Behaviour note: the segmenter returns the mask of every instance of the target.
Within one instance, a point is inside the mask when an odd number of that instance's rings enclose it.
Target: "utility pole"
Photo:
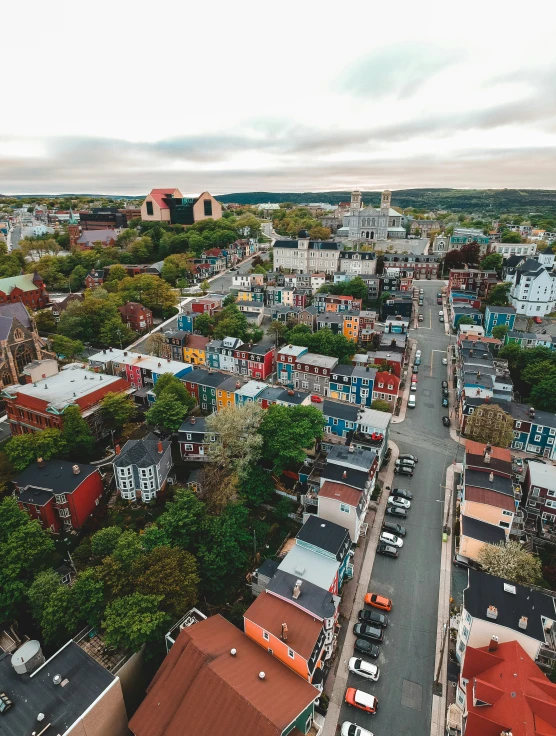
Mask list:
[[[433,693],[440,695],[442,694],[442,683],[440,683],[440,677],[443,661],[447,637],[447,635],[449,628],[448,623],[444,622],[443,626],[442,641],[439,661],[433,686]]]

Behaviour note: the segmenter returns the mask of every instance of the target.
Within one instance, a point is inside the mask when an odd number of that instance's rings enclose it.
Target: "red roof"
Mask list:
[[[556,687],[530,658],[518,642],[511,641],[498,645],[497,651],[489,652],[487,647],[478,648],[467,646],[461,677],[468,680],[466,687],[468,717],[466,732],[475,736],[499,736],[505,730],[516,736],[556,736]],[[483,705],[473,705],[478,699]]]
[[[173,194],[175,196],[177,193],[180,198],[182,196],[178,189],[172,188],[166,189],[155,189],[151,190],[149,196],[157,203],[160,208],[165,209],[169,209],[163,198]]]
[[[472,486],[465,486],[465,500],[467,501],[480,503],[515,512],[515,502],[512,497],[506,495],[492,490],[479,488]]]
[[[357,507],[361,498],[361,492],[353,488],[343,484],[329,481],[325,481],[318,493],[319,497],[330,498],[345,503],[354,507]]]
[[[210,339],[202,336],[192,335],[188,335],[186,345],[187,348],[200,349],[204,350]]]
[[[378,371],[375,377],[374,384],[375,388],[379,382],[383,382],[385,384],[384,389],[389,382],[397,390],[400,380],[396,375],[387,371]]]
[[[510,450],[492,445],[491,444],[489,453],[491,457],[500,460],[511,463],[512,462]],[[482,443],[470,440],[467,440],[465,445],[466,449],[466,453],[473,455],[484,455],[487,445]]]
[[[182,736],[187,733],[197,736],[279,736],[319,695],[319,691],[262,648],[224,618],[217,615],[182,630],[149,687],[146,697],[128,725],[135,736]]]

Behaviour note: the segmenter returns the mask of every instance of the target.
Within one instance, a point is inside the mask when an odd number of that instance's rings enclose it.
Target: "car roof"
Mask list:
[[[374,707],[375,701],[375,697],[371,695],[360,690],[356,690],[354,695],[354,699],[359,703],[368,706]]]

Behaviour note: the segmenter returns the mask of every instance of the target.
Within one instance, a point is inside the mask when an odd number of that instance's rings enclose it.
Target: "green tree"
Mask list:
[[[187,407],[181,401],[170,394],[159,398],[152,407],[146,412],[145,417],[146,422],[151,425],[157,426],[170,432],[174,432],[178,430],[185,418],[187,413]]]
[[[70,289],[75,291],[81,289],[85,286],[85,280],[87,275],[87,271],[82,265],[78,265],[72,270],[69,280]]]
[[[249,402],[239,406],[227,406],[207,417],[206,424],[207,430],[215,435],[216,441],[210,444],[209,453],[212,463],[230,472],[243,473],[248,467],[259,459],[262,445],[262,440],[258,430],[263,420],[264,411],[258,403]]]
[[[542,567],[540,559],[526,551],[519,542],[512,541],[495,545],[485,544],[479,552],[478,559],[484,571],[488,573],[520,585],[533,585],[542,583]]]
[[[106,643],[110,646],[121,648],[135,653],[145,644],[151,642],[164,635],[164,630],[171,618],[159,608],[163,599],[163,595],[144,595],[140,593],[135,593],[116,599],[107,606],[102,624],[104,631]]]
[[[54,590],[44,607],[40,623],[44,640],[48,644],[57,646],[67,639],[69,635],[79,629],[80,621],[79,611],[76,608],[71,588],[65,585],[61,585]]]
[[[71,593],[72,603],[79,616],[80,620],[90,626],[98,626],[102,618],[106,605],[106,596],[104,583],[94,567],[80,572],[73,584],[71,588]]]
[[[509,446],[513,439],[513,420],[511,416],[503,411],[501,407],[495,404],[483,404],[475,409],[472,415],[467,418],[465,426],[465,432],[466,436],[475,441],[496,446],[505,448]]]
[[[84,348],[82,341],[71,339],[60,334],[55,336],[51,341],[51,346],[58,357],[62,356],[70,360],[82,355]]]
[[[194,330],[203,336],[206,337],[212,336],[215,326],[216,322],[215,318],[211,315],[207,313],[203,313],[195,318],[194,326]]]
[[[262,469],[259,465],[251,465],[240,478],[239,491],[240,495],[249,506],[258,506],[269,501],[274,496],[275,488],[270,474]]]
[[[61,584],[60,576],[52,569],[48,569],[38,573],[30,586],[27,594],[30,606],[30,609],[34,619],[40,624],[46,607],[51,597]]]
[[[492,336],[497,339],[503,341],[505,337],[509,330],[508,325],[497,325],[492,328]]]
[[[245,314],[240,311],[236,304],[230,304],[222,309],[216,318],[216,322],[213,333],[216,339],[222,339],[228,336],[238,338],[245,341],[247,335],[249,330],[249,326]],[[195,328],[197,328],[198,319],[195,323]]]
[[[158,528],[164,535],[157,538],[164,540],[165,545],[175,545],[183,549],[189,549],[195,547],[195,541],[200,535],[207,516],[206,507],[191,490],[180,488],[175,493],[174,500],[166,505],[164,513],[159,517]],[[153,527],[151,527],[145,534],[147,545],[149,533]]]
[[[543,378],[539,383],[534,386],[531,391],[530,398],[531,402],[536,408],[553,413],[556,412],[556,371],[554,368],[551,373]]]
[[[470,316],[464,315],[464,316],[460,318],[457,322],[457,326],[464,325],[474,325],[475,321]]]
[[[149,274],[141,274],[133,277],[127,277],[119,281],[118,292],[124,301],[136,301],[141,303],[146,307],[152,310],[164,310],[171,309],[177,303],[178,297],[170,285],[164,280],[157,276]]]
[[[119,344],[121,347],[130,343],[136,337],[136,333],[124,323],[119,315],[111,318],[104,323],[101,328],[98,335],[98,339],[101,344],[108,346]]]
[[[79,407],[72,405],[66,408],[63,414],[63,423],[62,438],[69,454],[71,458],[80,459],[90,457],[95,443],[95,440],[87,423],[82,417]]]
[[[127,272],[124,266],[119,264],[115,264],[110,267],[107,278],[107,283],[114,282],[119,282],[123,279],[127,277]],[[129,232],[128,230],[123,232]]]
[[[51,310],[45,309],[34,313],[33,318],[34,318],[36,327],[39,333],[52,333],[56,331],[57,325]]]
[[[501,234],[501,243],[512,243],[517,244],[522,242],[522,238],[520,233],[507,230],[503,230]]]
[[[129,423],[134,417],[136,413],[136,408],[132,398],[122,393],[118,393],[108,392],[101,402],[101,414],[105,424],[109,428],[119,432],[121,431],[125,424]]]
[[[503,262],[503,256],[498,253],[492,253],[487,255],[482,259],[480,263],[480,267],[482,271],[493,270],[497,271],[497,272],[501,271],[502,266]]]
[[[187,413],[191,412],[195,407],[197,403],[195,398],[187,390],[182,382],[174,375],[170,373],[163,373],[158,379],[153,388],[153,391],[158,399],[164,396],[172,396],[183,404]]]
[[[112,554],[120,537],[122,534],[122,529],[116,525],[99,529],[91,538],[91,553],[97,558],[102,559]]]
[[[497,284],[490,290],[485,301],[487,305],[496,306],[508,306],[509,302],[508,297],[511,286],[509,282],[507,283]]]
[[[192,554],[181,549],[165,546],[161,546],[154,549],[147,555],[143,555],[134,567],[135,588],[137,592],[146,595],[161,596],[161,607],[174,617],[180,616],[197,602],[199,579],[196,559]]]
[[[381,399],[377,399],[372,402],[370,408],[378,411],[387,412],[391,412],[391,406],[389,402]]]
[[[203,294],[206,294],[210,289],[210,283],[206,279],[201,282],[200,287],[201,290]]]
[[[166,346],[166,340],[163,334],[159,332],[155,332],[148,337],[145,344],[145,348],[148,354],[153,355],[156,357],[162,357],[164,354]]]
[[[11,438],[6,445],[5,452],[10,462],[16,470],[21,471],[41,457],[46,461],[64,452],[66,448],[62,433],[58,430],[53,428],[39,432],[23,435],[16,435]]]
[[[135,532],[128,530],[123,532],[117,541],[112,556],[115,561],[127,568],[138,559],[139,559],[144,552],[145,548],[141,536]]]
[[[289,464],[303,462],[306,456],[306,450],[311,448],[317,440],[322,438],[324,423],[323,413],[313,407],[305,406],[290,407],[276,404],[269,407],[266,411],[260,427],[260,433],[263,439],[262,456],[273,463],[274,472],[280,472]]]

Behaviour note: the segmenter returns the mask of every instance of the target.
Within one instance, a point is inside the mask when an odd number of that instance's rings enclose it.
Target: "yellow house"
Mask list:
[[[206,346],[210,340],[205,337],[194,335],[189,335],[187,339],[187,343],[183,348],[183,358],[184,362],[196,365],[206,365]]]
[[[241,385],[236,377],[230,377],[218,386],[216,390],[217,411],[229,406],[235,406],[235,392]]]
[[[238,290],[236,300],[239,301],[251,301],[253,297],[252,298],[252,293],[250,288],[248,289],[242,289]]]

